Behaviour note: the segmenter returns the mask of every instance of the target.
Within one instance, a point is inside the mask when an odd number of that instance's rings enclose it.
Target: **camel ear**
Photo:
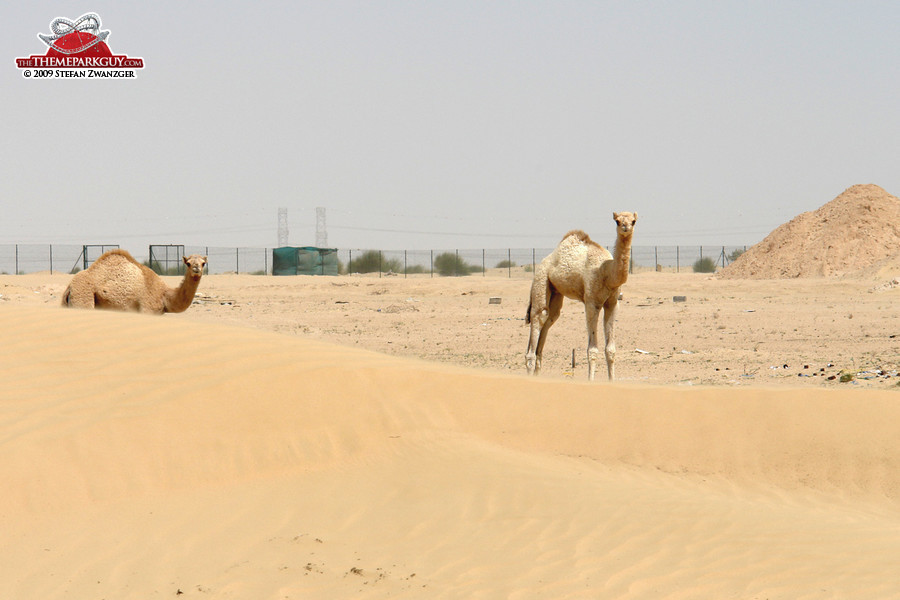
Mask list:
[[[618,223],[618,220],[619,214],[615,212],[613,212],[614,221],[617,223]]]
[[[633,214],[634,224],[635,222],[636,224],[638,215],[635,211]]]
[[[183,261],[185,265],[189,265],[190,264],[189,261],[187,257],[183,256]]]

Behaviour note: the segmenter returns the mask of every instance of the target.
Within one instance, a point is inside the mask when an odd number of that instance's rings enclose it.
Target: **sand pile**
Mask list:
[[[404,598],[668,599],[711,598],[900,598],[900,469],[900,404],[890,391],[666,388],[556,381],[465,370],[223,324],[115,313],[5,304],[0,307],[0,379],[0,474],[5,488],[0,500],[0,598],[259,598],[263,599]]]
[[[878,186],[869,184],[853,186],[817,210],[800,214],[789,222],[778,227],[761,242],[752,247],[736,261],[721,271],[719,276],[723,278],[753,278],[758,279],[835,276],[865,269],[881,261],[900,254],[900,200]]]

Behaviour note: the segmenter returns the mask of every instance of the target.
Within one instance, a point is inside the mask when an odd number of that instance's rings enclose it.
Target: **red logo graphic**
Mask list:
[[[16,58],[17,68],[26,69],[24,76],[31,77],[31,69],[39,69],[35,73],[35,77],[51,77],[72,76],[72,73],[44,72],[48,69],[89,69],[89,72],[77,74],[90,78],[116,76],[134,77],[133,69],[142,69],[144,65],[143,59],[113,54],[106,42],[110,32],[101,30],[100,16],[95,13],[88,13],[73,21],[63,17],[56,18],[50,24],[51,34],[38,33],[38,37],[49,47],[45,55],[32,55],[26,58]],[[113,73],[119,70],[128,70],[128,73]],[[94,71],[100,69],[106,71]]]

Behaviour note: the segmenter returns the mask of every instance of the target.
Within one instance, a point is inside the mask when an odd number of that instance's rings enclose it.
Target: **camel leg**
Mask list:
[[[526,354],[526,369],[528,375],[537,374],[540,372],[540,357],[537,353],[537,347],[543,325],[546,322],[548,315],[546,308],[532,312],[530,319],[530,332]]]
[[[532,308],[530,316],[530,332],[527,350],[526,351],[526,368],[529,375],[536,375],[540,372],[541,364],[541,356],[543,344],[546,337],[545,333],[550,314],[548,305],[544,304],[542,307]]]
[[[92,309],[95,308],[95,296],[93,290],[86,286],[76,286],[70,286],[65,295],[65,305],[72,307]]]
[[[556,293],[551,290],[551,294],[545,316],[545,321],[540,328],[536,349],[536,363],[535,374],[539,373],[543,349],[547,339],[549,330],[559,317],[564,298],[561,294]]]
[[[589,380],[593,381],[595,376],[596,369],[600,353],[598,345],[598,323],[600,311],[600,307],[588,301],[585,305],[585,310],[588,339],[587,355],[588,367],[588,376]]]
[[[603,316],[605,340],[606,339],[605,354],[608,370],[608,377],[609,381],[614,381],[614,365],[616,349],[614,332],[615,316],[617,309],[617,299],[618,291],[615,291],[605,305]]]
[[[543,269],[543,265],[539,265],[535,273],[530,293],[530,301],[526,318],[530,325],[530,331],[526,355],[526,369],[528,375],[537,374],[540,370],[540,358],[537,349],[542,329],[549,315],[548,309],[550,296],[549,282]]]

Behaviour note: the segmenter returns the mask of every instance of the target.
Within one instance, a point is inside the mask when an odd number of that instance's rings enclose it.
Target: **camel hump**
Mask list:
[[[590,241],[588,234],[582,230],[578,229],[573,229],[575,230],[571,230],[564,235],[562,239],[565,239],[571,236],[575,237],[580,241]]]
[[[92,264],[101,263],[113,256],[119,256],[134,264],[139,264],[133,257],[129,252],[123,249],[113,249],[103,253],[99,258],[95,260]]]
[[[580,242],[586,245],[591,245],[600,247],[599,245],[591,239],[587,233],[580,229],[576,229],[568,232],[563,236],[562,241],[570,237],[574,237]]]

